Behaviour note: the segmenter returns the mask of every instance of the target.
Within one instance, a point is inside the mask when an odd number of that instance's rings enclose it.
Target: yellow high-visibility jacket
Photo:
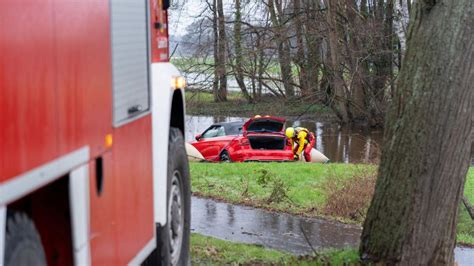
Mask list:
[[[308,129],[302,127],[299,127],[295,128],[295,137],[289,140],[294,154],[299,156],[300,157],[305,145],[308,141],[307,142],[308,131],[309,133]],[[298,148],[295,152],[295,145],[294,147],[295,141],[298,145]]]

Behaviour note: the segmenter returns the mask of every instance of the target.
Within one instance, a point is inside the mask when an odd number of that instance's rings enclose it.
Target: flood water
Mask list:
[[[366,162],[376,162],[380,155],[380,145],[382,141],[383,133],[381,130],[370,130],[359,128],[342,127],[336,123],[320,122],[312,120],[295,120],[288,119],[285,126],[302,126],[315,133],[317,139],[316,148],[324,154],[333,162],[355,163]],[[186,116],[186,141],[192,141],[196,135],[201,133],[213,123],[236,121],[245,121],[249,118],[241,117],[201,116]]]
[[[211,200],[192,197],[192,217],[191,228],[192,232],[229,241],[260,245],[266,247],[284,251],[299,255],[309,254],[316,250],[331,248],[357,247],[362,229],[358,226],[345,224],[314,218],[307,218],[285,214],[268,212],[264,210],[218,202]],[[458,247],[455,251],[456,260],[459,266],[474,266],[474,249]]]
[[[320,122],[313,120],[304,119],[295,121],[290,119],[287,120],[286,126],[302,126],[315,133],[317,140],[315,148],[327,156],[331,162],[354,163],[378,163],[381,153],[381,148],[383,136],[383,131],[380,129],[369,129],[361,127],[357,127],[341,126],[337,123],[325,122]],[[185,137],[187,142],[193,140],[196,135],[201,133],[214,123],[237,121],[245,121],[249,119],[245,117],[204,116],[194,116],[186,115],[186,132]],[[474,166],[474,142],[471,151],[471,166]]]

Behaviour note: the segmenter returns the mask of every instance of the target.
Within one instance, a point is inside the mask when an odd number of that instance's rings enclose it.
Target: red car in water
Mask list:
[[[213,124],[201,134],[196,136],[196,140],[190,143],[201,153],[206,160],[211,161],[234,161],[238,162],[251,161],[293,161],[293,153],[284,133],[285,127],[285,119],[277,117],[266,116],[261,118],[257,116],[248,120],[247,122],[230,122]]]

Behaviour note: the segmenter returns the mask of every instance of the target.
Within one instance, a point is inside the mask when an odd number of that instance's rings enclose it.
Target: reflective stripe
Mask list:
[[[153,251],[156,247],[156,239],[154,238],[150,240],[142,249],[127,265],[132,266],[136,266],[141,265],[144,261]]]
[[[3,266],[4,262],[4,257],[5,243],[6,223],[6,207],[4,206],[0,206],[0,266]]]
[[[89,168],[87,164],[70,172],[69,190],[70,198],[71,221],[72,229],[73,247],[74,265],[91,265],[90,245],[89,238],[90,233],[89,196],[90,198],[89,189]]]
[[[34,169],[13,178],[5,182],[0,184],[0,207],[23,197],[33,191],[44,186],[53,181],[68,173],[72,170],[88,162],[89,158],[89,147],[84,147],[75,151],[60,157]]]

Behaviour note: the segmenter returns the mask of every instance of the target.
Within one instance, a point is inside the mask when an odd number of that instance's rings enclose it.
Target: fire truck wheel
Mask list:
[[[46,261],[44,251],[38,231],[37,231],[33,222],[26,214],[18,212],[12,212],[7,219],[7,228],[5,240],[6,243],[5,248],[5,256],[4,261],[6,266],[27,265],[46,265]]]
[[[190,265],[189,249],[190,233],[190,212],[191,196],[190,183],[189,166],[184,144],[184,139],[181,131],[177,128],[171,128],[170,131],[168,157],[168,178],[167,186],[168,200],[167,204],[168,208],[168,222],[162,229],[160,235],[161,260],[164,264],[175,265]]]

